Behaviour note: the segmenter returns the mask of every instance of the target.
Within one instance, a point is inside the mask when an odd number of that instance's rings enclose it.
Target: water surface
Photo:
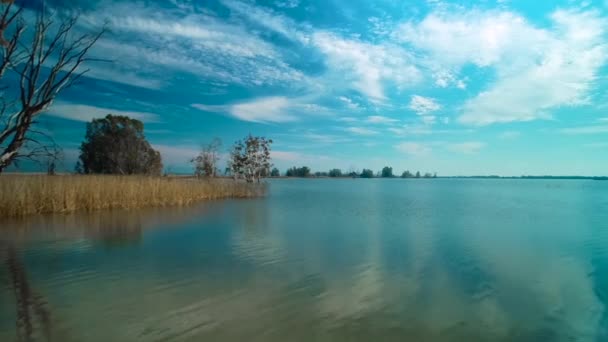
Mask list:
[[[28,340],[85,341],[531,341],[608,341],[608,182],[557,180],[481,180],[321,179],[317,180],[273,180],[268,198],[209,202],[194,207],[40,217],[2,223],[0,246],[0,341]]]

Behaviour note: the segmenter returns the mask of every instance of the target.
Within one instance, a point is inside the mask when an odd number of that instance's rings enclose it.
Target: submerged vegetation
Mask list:
[[[157,206],[171,206],[188,205],[198,201],[228,198],[250,198],[264,195],[266,191],[266,184],[254,184],[224,179],[216,179],[203,181],[190,178],[164,177],[91,175],[81,176],[66,176],[16,175],[6,174],[0,177],[0,217],[10,217],[59,212],[89,211],[103,209],[133,209]]]

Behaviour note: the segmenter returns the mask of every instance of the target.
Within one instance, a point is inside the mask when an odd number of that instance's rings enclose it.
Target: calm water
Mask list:
[[[24,222],[2,222],[0,245],[0,341],[28,340],[92,341],[608,341],[608,182],[592,181],[491,180],[394,180],[281,180],[272,182],[270,195],[265,199],[221,201],[188,208],[35,218]]]

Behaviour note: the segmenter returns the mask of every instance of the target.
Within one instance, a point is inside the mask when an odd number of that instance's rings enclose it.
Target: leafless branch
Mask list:
[[[6,101],[3,93],[0,109],[0,119],[4,118],[4,126],[0,132],[0,172],[17,159],[35,157],[50,153],[46,145],[31,136],[37,134],[32,129],[34,118],[49,107],[60,92],[73,85],[87,73],[90,69],[80,70],[83,63],[96,60],[87,57],[91,49],[106,31],[106,26],[94,34],[83,34],[71,40],[71,34],[75,31],[78,20],[77,16],[61,20],[57,25],[44,9],[39,13],[33,26],[32,38],[28,41],[24,34],[26,27],[23,20],[21,8],[15,9],[11,1],[0,1],[0,51],[2,55],[0,62],[0,82],[7,71],[13,71],[18,80],[18,100],[14,102]],[[30,148],[25,152],[20,152],[26,143],[40,145],[40,148]],[[13,33],[8,41],[4,39],[4,34],[10,26]]]

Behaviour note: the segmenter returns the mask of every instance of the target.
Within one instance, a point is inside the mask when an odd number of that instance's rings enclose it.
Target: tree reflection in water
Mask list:
[[[5,263],[7,268],[10,284],[15,297],[16,309],[16,329],[18,341],[34,341],[38,331],[44,340],[49,341],[51,337],[51,315],[47,303],[42,296],[34,291],[31,286],[24,264],[19,258],[14,246],[8,246],[7,250]]]

